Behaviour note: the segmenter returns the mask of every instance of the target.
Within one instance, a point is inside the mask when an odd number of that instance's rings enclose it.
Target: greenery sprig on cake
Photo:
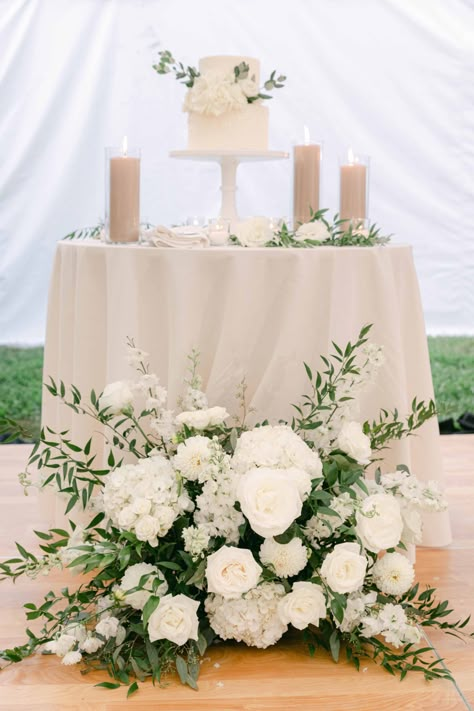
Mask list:
[[[184,84],[188,89],[183,107],[185,111],[190,111],[217,116],[232,110],[237,110],[247,104],[251,104],[259,100],[268,100],[273,97],[268,92],[284,87],[286,76],[273,70],[261,88],[257,85],[255,75],[250,75],[250,69],[249,64],[243,61],[234,67],[232,72],[227,73],[210,71],[202,74],[194,67],[185,65],[175,59],[169,50],[159,51],[159,62],[153,65],[153,69],[160,75],[172,73],[178,81]]]

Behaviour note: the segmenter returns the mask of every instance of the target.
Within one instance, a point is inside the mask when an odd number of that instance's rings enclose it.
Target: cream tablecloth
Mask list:
[[[59,242],[50,287],[44,373],[88,392],[92,387],[99,393],[108,382],[132,376],[124,357],[126,336],[133,337],[137,345],[152,354],[152,368],[168,386],[172,402],[181,393],[187,355],[196,346],[201,352],[201,371],[211,404],[225,405],[230,411],[236,411],[235,388],[244,375],[247,379],[249,403],[262,418],[291,418],[293,404],[307,388],[303,360],[317,368],[319,355],[328,353],[332,339],[341,344],[355,338],[362,324],[373,323],[372,339],[385,347],[386,362],[377,381],[361,402],[363,418],[374,416],[382,406],[408,413],[413,395],[426,399],[433,397],[432,383],[421,303],[411,248],[405,245],[370,248],[267,249],[213,248],[198,250],[152,248],[141,246],[111,246],[96,242]],[[426,423],[418,436],[394,445],[387,463],[406,463],[421,479],[443,480],[436,420]],[[42,423],[61,429],[71,428],[75,439],[87,441],[92,425],[84,418],[78,418],[45,393]],[[451,541],[448,514],[429,514],[425,524],[424,545],[445,545]]]

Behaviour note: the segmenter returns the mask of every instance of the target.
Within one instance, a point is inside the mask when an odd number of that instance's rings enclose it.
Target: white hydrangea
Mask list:
[[[183,509],[184,501],[179,502],[178,480],[170,462],[160,454],[140,460],[137,464],[124,465],[114,470],[107,476],[102,496],[104,509],[113,524],[124,530],[134,532],[139,540],[146,541],[153,546],[158,545],[158,538],[166,535],[177,517]],[[150,505],[147,513],[146,501]]]
[[[166,594],[168,590],[168,585],[162,574],[156,566],[146,563],[140,563],[128,567],[125,572],[120,582],[120,589],[124,594],[124,602],[137,610],[142,610],[152,593],[158,596],[162,596]],[[134,592],[126,592],[139,586],[141,578],[146,575],[149,576],[141,589]],[[160,580],[160,584],[153,590],[156,584],[156,580]]]
[[[319,478],[322,474],[322,465],[318,454],[309,447],[289,426],[283,425],[272,426],[267,425],[243,433],[237,443],[232,461],[232,466],[238,473],[243,474],[255,467],[262,467],[282,469],[296,468],[305,471],[313,478]]]
[[[398,552],[387,553],[375,563],[372,573],[374,582],[379,590],[387,595],[399,596],[407,592],[410,588],[414,579],[414,568],[407,558]]]
[[[223,639],[233,639],[244,642],[249,646],[265,648],[276,643],[287,630],[287,625],[281,622],[278,612],[278,603],[285,595],[285,590],[282,584],[267,582],[251,590],[238,599],[228,600],[219,595],[210,595],[206,600],[205,607],[212,629]]]
[[[200,524],[197,526],[191,526],[183,530],[182,535],[184,542],[184,550],[189,553],[194,561],[195,561],[202,557],[207,549],[210,541],[210,536],[204,524]]]
[[[176,454],[173,459],[174,468],[187,480],[204,482],[209,476],[208,471],[213,452],[211,445],[212,441],[208,438],[200,435],[188,438],[185,442],[179,444],[177,450]]]
[[[364,637],[370,637],[381,635],[384,637],[385,641],[395,647],[399,647],[408,643],[418,643],[421,638],[421,633],[408,619],[405,611],[401,605],[389,603],[372,607],[368,614],[362,617],[360,621],[362,625],[360,634]]]
[[[222,449],[217,441],[212,441],[211,447],[213,452],[210,462],[213,466],[208,469],[209,479],[203,484],[202,493],[196,498],[196,509],[194,513],[194,521],[201,532],[207,533],[209,537],[223,537],[227,543],[237,544],[239,540],[239,528],[244,522],[243,514],[235,509],[236,493],[238,478],[230,466],[230,458]]]
[[[341,623],[336,620],[334,621],[343,633],[351,633],[360,623],[362,618],[365,616],[369,609],[375,605],[377,598],[377,593],[375,592],[363,593],[358,591],[350,594],[347,598],[346,607],[344,611],[344,617]]]
[[[263,565],[271,567],[278,577],[286,578],[294,576],[300,572],[306,567],[308,559],[308,550],[300,538],[293,538],[289,543],[283,544],[278,543],[272,538],[266,538],[260,548],[259,557]]]

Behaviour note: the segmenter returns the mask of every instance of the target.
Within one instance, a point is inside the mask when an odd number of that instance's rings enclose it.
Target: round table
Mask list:
[[[353,247],[323,247],[312,249],[248,248],[233,247],[198,249],[148,247],[141,245],[110,245],[88,240],[58,243],[49,295],[44,374],[76,385],[82,393],[100,392],[108,382],[133,376],[125,358],[127,337],[132,337],[138,346],[151,354],[151,365],[169,391],[171,405],[180,394],[187,364],[186,357],[194,346],[202,353],[200,369],[210,404],[220,404],[233,413],[237,410],[236,388],[245,375],[249,405],[256,410],[256,419],[292,418],[292,406],[308,388],[303,360],[315,370],[322,365],[318,355],[330,352],[332,339],[341,345],[356,337],[362,325],[373,323],[371,339],[384,346],[386,361],[375,384],[366,392],[360,405],[363,419],[374,417],[382,406],[408,413],[413,396],[428,400],[434,395],[418,284],[410,246],[398,245],[371,248]],[[403,462],[421,479],[443,480],[437,423],[434,419],[422,427],[418,435],[395,444],[387,455],[386,468]],[[73,439],[86,441],[92,430],[87,418],[77,417],[45,392],[42,423],[58,429],[71,428]],[[451,541],[448,514],[426,515],[424,545],[446,545]]]

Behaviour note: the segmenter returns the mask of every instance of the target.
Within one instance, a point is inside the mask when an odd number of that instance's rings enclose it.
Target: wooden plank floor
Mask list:
[[[449,681],[427,682],[416,676],[409,676],[401,683],[371,663],[364,664],[360,673],[344,663],[336,665],[324,654],[312,660],[296,639],[266,650],[257,650],[230,644],[220,644],[211,649],[203,664],[199,692],[194,692],[171,677],[164,689],[155,688],[150,684],[142,685],[140,692],[126,702],[124,688],[112,691],[94,688],[93,684],[106,679],[104,675],[81,676],[78,667],[63,667],[56,658],[37,656],[0,672],[0,709],[38,711],[144,711],[155,707],[172,711],[251,711],[270,710],[281,711],[306,710],[337,711],[464,710],[474,703],[474,642],[466,644],[435,633],[430,638],[453,672],[466,701]],[[474,499],[474,436],[442,437],[442,443],[455,542],[447,549],[419,549],[417,555],[417,578],[423,582],[435,584],[455,606],[460,615],[474,611],[474,517],[471,512]],[[36,496],[24,497],[16,479],[26,460],[28,446],[0,446],[0,470],[2,487],[0,497],[0,557],[7,557],[14,552],[13,540],[30,545],[36,540],[32,530],[43,526]],[[24,641],[24,620],[22,605],[29,601],[38,602],[44,593],[73,578],[60,573],[35,581],[19,581],[15,586],[8,581],[0,584],[0,646],[5,647]]]

